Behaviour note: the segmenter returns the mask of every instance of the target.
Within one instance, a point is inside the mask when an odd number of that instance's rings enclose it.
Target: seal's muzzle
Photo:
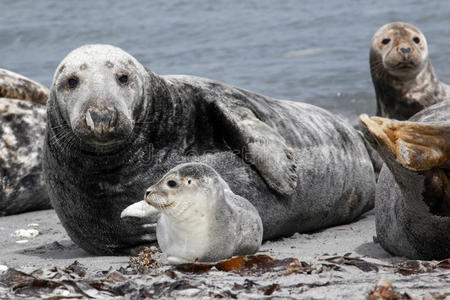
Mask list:
[[[112,106],[106,106],[104,107],[92,107],[87,110],[85,114],[85,119],[88,129],[92,131],[95,135],[99,136],[103,136],[114,131],[117,122],[118,116],[117,110]]]

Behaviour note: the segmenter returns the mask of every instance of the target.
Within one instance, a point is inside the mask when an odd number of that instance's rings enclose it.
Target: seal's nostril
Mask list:
[[[400,49],[403,54],[405,54],[410,53],[411,49],[412,48],[407,47],[409,48],[402,48]]]
[[[118,120],[118,115],[117,110],[113,107],[90,107],[86,112],[85,118],[87,127],[93,131],[97,132],[101,134],[112,131]]]

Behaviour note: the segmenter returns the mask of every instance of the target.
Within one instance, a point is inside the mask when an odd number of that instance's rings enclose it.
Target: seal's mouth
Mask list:
[[[167,198],[159,194],[155,193],[150,193],[144,200],[150,205],[154,207],[159,210],[163,210],[174,207],[175,205],[175,201],[169,202]]]
[[[414,69],[418,66],[413,62],[409,61],[405,62],[400,62],[390,68],[397,70],[409,70]]]
[[[91,119],[92,117],[82,117],[77,120],[72,128],[73,133],[85,144],[87,148],[93,148],[95,151],[106,152],[117,150],[127,143],[131,136],[134,128],[131,121],[119,114],[118,120],[114,121],[114,124],[110,123],[106,126],[104,122],[99,122],[97,128]],[[92,114],[88,115],[92,116]]]

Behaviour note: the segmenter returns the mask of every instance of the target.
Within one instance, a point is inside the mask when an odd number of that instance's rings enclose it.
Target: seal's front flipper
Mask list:
[[[435,125],[430,123],[403,121],[399,121],[378,117],[369,117],[365,114],[360,116],[359,120],[363,126],[363,132],[376,149],[383,154],[392,155],[397,162],[408,169],[415,170],[428,170],[434,168],[439,168],[450,169],[450,126]]]
[[[137,202],[125,208],[121,213],[121,218],[129,217],[133,217],[142,218],[149,217],[155,215],[159,213],[159,211],[152,206],[148,204],[145,200],[141,200],[143,201]]]
[[[213,107],[220,119],[225,137],[230,146],[235,150],[239,152],[242,158],[247,162],[253,165],[271,188],[282,195],[290,195],[294,193],[297,185],[296,163],[294,157],[292,149],[287,146],[283,137],[272,127],[257,118],[251,110],[245,107],[238,105],[229,105],[215,101]]]

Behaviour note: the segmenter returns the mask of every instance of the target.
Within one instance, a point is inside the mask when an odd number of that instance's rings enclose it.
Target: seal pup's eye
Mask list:
[[[169,180],[167,183],[168,186],[172,188],[177,186],[177,185],[176,181],[172,180]]]
[[[68,88],[73,89],[77,87],[79,81],[77,77],[73,76],[74,77],[70,77],[67,81],[67,84]]]
[[[191,184],[191,180],[189,178],[188,183],[189,184]]]
[[[420,43],[420,39],[418,37],[414,37],[413,40],[416,44]]]
[[[386,38],[382,40],[382,44],[387,45],[390,41],[390,39],[388,38]]]
[[[129,75],[123,74],[125,75],[120,75],[118,78],[119,83],[122,84],[127,84],[129,79],[128,76]]]

